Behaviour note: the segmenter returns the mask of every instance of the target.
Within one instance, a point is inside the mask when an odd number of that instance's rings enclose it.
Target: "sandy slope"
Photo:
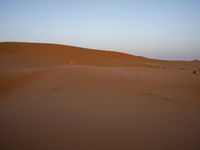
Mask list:
[[[146,58],[133,56],[131,55],[114,52],[104,51],[100,51],[69,46],[59,45],[48,44],[26,43],[18,43],[2,42],[4,43],[0,43],[0,62],[4,64],[13,64],[23,66],[40,67],[53,66],[67,64],[77,64],[97,66],[111,66],[130,65],[128,66],[135,65],[145,65],[146,61],[151,60]]]
[[[74,150],[88,149],[95,150],[101,149],[138,150],[187,150],[189,149],[196,150],[200,149],[199,139],[200,135],[200,73],[192,74],[192,70],[200,68],[199,62],[170,61],[162,61],[154,60],[112,52],[102,52],[72,47],[52,45],[17,43],[0,43],[0,64],[1,68],[0,73],[1,94],[0,97],[0,149],[11,150],[45,150],[43,149]]]

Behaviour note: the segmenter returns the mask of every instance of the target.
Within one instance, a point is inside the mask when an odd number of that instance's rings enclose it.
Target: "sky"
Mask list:
[[[187,60],[200,59],[200,0],[0,0],[0,41],[36,42],[55,43],[90,48],[108,50],[119,51],[137,55],[160,59],[183,59]]]

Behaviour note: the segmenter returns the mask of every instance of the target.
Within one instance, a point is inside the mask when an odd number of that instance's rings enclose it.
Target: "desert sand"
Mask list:
[[[173,61],[157,60],[116,52],[95,50],[69,46],[37,43],[28,43],[2,42],[0,45],[0,149],[3,150],[200,150],[200,61]]]

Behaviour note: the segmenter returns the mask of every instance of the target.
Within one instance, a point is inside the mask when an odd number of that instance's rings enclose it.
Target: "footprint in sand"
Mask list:
[[[139,93],[145,96],[151,96],[149,97],[155,96],[155,93],[151,90],[143,90],[145,91],[140,91]]]
[[[137,82],[141,83],[145,83],[144,82],[141,78],[141,74],[139,73],[134,74],[136,75]]]
[[[50,90],[51,92],[52,93],[60,91],[62,88],[60,87],[55,87]]]
[[[172,101],[173,97],[172,99],[172,96],[168,95],[167,96],[159,93],[157,93],[152,90],[147,90],[143,91],[140,91],[139,93],[147,97],[152,97],[160,99],[167,101]]]
[[[52,93],[60,91],[64,89],[68,86],[68,83],[65,81],[61,81],[59,86],[51,88],[50,92]],[[80,83],[81,79],[78,78],[72,81],[76,82],[74,83]]]
[[[169,101],[173,100],[172,99],[172,96],[166,96],[165,95],[164,100]]]
[[[54,87],[49,91],[53,92],[57,92],[61,90],[62,90],[63,86],[65,85],[65,81],[61,81],[60,84],[60,86],[56,87]]]

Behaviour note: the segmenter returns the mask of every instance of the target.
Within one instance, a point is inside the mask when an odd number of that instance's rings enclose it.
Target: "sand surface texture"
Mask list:
[[[100,51],[68,46],[48,44],[20,43],[0,43],[0,149],[3,150],[200,150],[200,63],[197,61],[171,61],[155,60],[116,52]]]

